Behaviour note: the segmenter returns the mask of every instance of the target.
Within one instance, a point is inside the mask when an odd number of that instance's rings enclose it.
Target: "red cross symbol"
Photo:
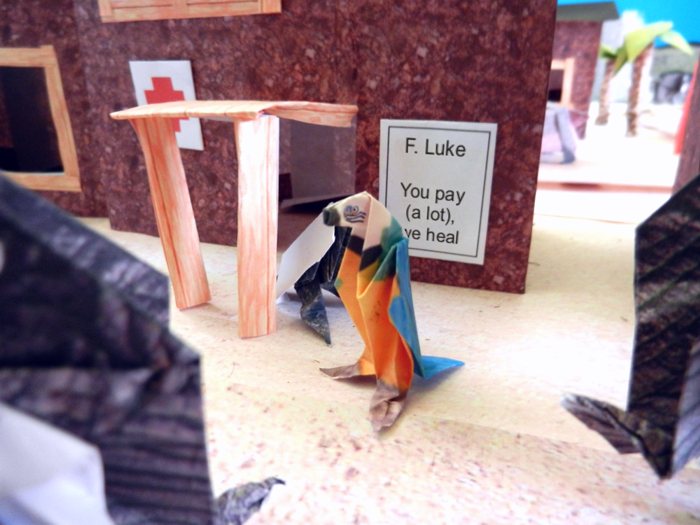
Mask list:
[[[151,77],[153,88],[152,90],[146,90],[145,93],[146,100],[148,104],[185,100],[184,92],[180,90],[174,90],[171,77]],[[172,119],[174,131],[176,132],[180,132],[180,120],[189,120],[187,119]]]

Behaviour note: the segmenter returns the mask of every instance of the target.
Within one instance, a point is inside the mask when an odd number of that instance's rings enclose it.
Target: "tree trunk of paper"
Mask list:
[[[628,123],[627,130],[627,136],[636,136],[638,123],[639,111],[639,102],[641,87],[642,74],[647,60],[651,53],[652,46],[650,44],[634,61],[632,65],[632,81],[629,92],[627,118]]]
[[[604,125],[608,124],[610,99],[610,86],[614,73],[614,60],[608,59],[605,64],[604,76],[603,77],[600,89],[599,100],[599,108],[598,115],[595,122],[596,125]]]

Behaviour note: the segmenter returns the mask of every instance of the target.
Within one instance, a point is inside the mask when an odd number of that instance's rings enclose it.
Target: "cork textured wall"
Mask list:
[[[358,104],[355,189],[378,193],[379,121],[383,118],[426,119],[499,123],[485,266],[479,266],[414,258],[413,277],[425,281],[516,292],[524,292],[543,121],[554,30],[555,0],[497,0],[402,2],[352,0],[284,1],[282,14],[236,17],[107,24],[101,22],[95,0],[60,0],[61,10],[40,0],[28,0],[16,8],[0,7],[0,46],[54,44],[57,48],[86,188],[82,196],[50,195],[60,205],[80,214],[108,214],[113,228],[156,234],[143,159],[134,133],[126,123],[109,120],[109,112],[135,105],[128,60],[191,60],[198,99],[299,99]],[[205,152],[182,151],[201,240],[229,244],[236,239],[236,164],[232,125],[224,122],[203,121]]]

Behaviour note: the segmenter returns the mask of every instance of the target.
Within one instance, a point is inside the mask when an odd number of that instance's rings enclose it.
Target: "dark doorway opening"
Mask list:
[[[52,116],[44,68],[38,67],[17,67],[1,66],[0,71],[0,170],[14,172],[51,173],[62,173],[63,171],[57,135]]]

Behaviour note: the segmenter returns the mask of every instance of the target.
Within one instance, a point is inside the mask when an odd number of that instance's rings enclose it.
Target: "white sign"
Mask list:
[[[382,120],[380,146],[380,199],[403,227],[405,236],[409,238],[409,253],[413,256],[483,265],[484,261],[493,171],[497,124],[406,120]]]
[[[190,60],[180,61],[130,61],[129,63],[138,106],[139,105],[184,100],[196,100]],[[188,118],[186,119],[173,119],[177,142],[180,148],[196,150],[203,150],[203,144],[200,120],[196,118]]]

